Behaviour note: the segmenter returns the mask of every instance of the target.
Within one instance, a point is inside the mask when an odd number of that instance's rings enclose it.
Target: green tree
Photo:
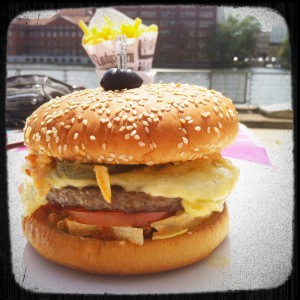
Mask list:
[[[230,15],[222,24],[218,24],[211,28],[210,34],[205,48],[207,57],[210,60],[214,67],[229,67],[233,65],[233,59],[236,55],[239,59],[247,57],[251,57],[256,46],[257,36],[260,31],[260,25],[256,18],[248,16],[241,20]]]
[[[286,67],[290,67],[291,65],[291,52],[289,40],[287,37],[282,43],[281,47],[278,54],[280,58],[281,64]]]

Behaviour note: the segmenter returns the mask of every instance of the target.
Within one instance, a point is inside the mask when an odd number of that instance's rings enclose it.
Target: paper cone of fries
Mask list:
[[[96,67],[96,72],[100,81],[107,69],[117,67],[116,41],[116,37],[121,34],[126,36],[127,40],[127,67],[135,71],[141,76],[145,83],[153,82],[155,74],[151,69],[154,55],[158,33],[158,29],[156,25],[145,26],[140,18],[133,20],[113,8],[103,8],[97,9],[88,26],[85,25],[83,21],[79,21],[79,27],[83,30],[84,34],[82,41],[82,45]]]

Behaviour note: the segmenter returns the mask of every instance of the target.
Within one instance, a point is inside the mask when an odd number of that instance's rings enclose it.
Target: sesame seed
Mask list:
[[[78,137],[78,135],[77,131],[74,135],[74,139],[75,141]]]
[[[113,158],[115,158],[117,156],[113,153],[109,153],[109,155]]]
[[[105,151],[107,147],[106,143],[102,143],[102,149]]]
[[[182,157],[186,154],[185,153],[184,151],[180,153],[180,157]]]
[[[84,143],[82,143],[81,146],[81,147],[84,151],[86,148]]]
[[[218,121],[219,128],[222,128],[222,124],[219,122]]]
[[[140,136],[138,135],[134,135],[134,139],[139,140],[140,138]]]
[[[216,127],[214,127],[214,131],[217,133],[220,133],[220,130]]]
[[[112,162],[114,159],[110,157],[111,158],[107,158],[105,159],[109,162]]]
[[[121,126],[119,130],[119,132],[120,132],[124,131],[126,127],[125,126]]]
[[[71,118],[71,123],[73,124],[75,122],[75,118],[73,118],[75,117]]]
[[[107,119],[103,118],[101,118],[100,121],[102,123],[106,123],[107,121]]]
[[[83,118],[84,117],[80,115],[77,117],[78,121],[81,121]]]
[[[186,120],[182,118],[179,119],[182,124],[185,124],[186,122]]]
[[[219,113],[219,117],[222,119],[223,118],[223,114],[221,113]]]
[[[144,142],[140,142],[137,144],[141,147],[144,147],[145,145],[145,143]]]
[[[200,126],[196,126],[195,129],[195,130],[199,132],[200,130],[201,132],[201,127]]]
[[[182,132],[186,134],[187,134],[187,130],[184,128],[182,128]]]
[[[58,149],[59,154],[61,154],[62,150],[62,146],[60,145],[59,144]]]
[[[76,144],[74,148],[76,152],[80,152],[80,149],[78,145],[77,146]]]
[[[96,140],[96,137],[92,135],[90,136],[90,140]]]
[[[135,118],[136,117],[129,117],[127,120],[130,122],[134,122]]]
[[[144,128],[147,133],[151,132],[149,131],[149,127],[146,127]]]
[[[63,128],[68,129],[72,128],[71,127],[71,125],[67,125]]]
[[[112,128],[112,123],[110,121],[107,125],[108,130],[109,129]]]
[[[227,119],[230,119],[230,117],[227,111],[226,114]]]
[[[83,123],[85,126],[88,124],[88,120],[86,119],[85,120],[84,118]]]
[[[130,130],[129,131],[133,129],[134,127],[130,125],[128,126],[126,126],[126,130]]]
[[[134,130],[129,134],[132,136],[134,136],[135,135],[137,131],[135,130]]]
[[[117,122],[118,122],[122,119],[120,117],[116,117],[113,119]]]
[[[210,112],[204,112],[200,114],[202,115],[201,116],[205,117],[209,117],[210,116]]]
[[[125,136],[125,140],[131,139],[130,138],[130,134],[128,132]]]
[[[183,142],[183,143],[188,144],[188,139],[185,137],[182,138]]]
[[[210,127],[207,127],[207,133],[210,133]]]
[[[183,147],[183,142],[180,142],[177,146],[179,149]]]

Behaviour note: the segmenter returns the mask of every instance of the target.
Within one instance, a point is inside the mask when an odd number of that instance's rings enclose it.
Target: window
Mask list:
[[[76,37],[76,32],[74,31],[72,31],[72,37]]]
[[[54,31],[53,33],[53,37],[56,37],[57,36],[57,32]]]
[[[213,23],[213,21],[211,20],[203,20],[199,21],[199,27],[202,28],[209,28]]]
[[[42,30],[40,34],[42,38],[43,37],[45,36],[45,32],[43,31]]]
[[[213,11],[200,11],[199,13],[199,17],[202,18],[212,18],[213,16]]]
[[[166,18],[172,18],[176,16],[176,11],[174,10],[162,10],[160,13],[161,17]]]
[[[197,25],[196,21],[191,20],[187,20],[183,21],[183,19],[180,23],[180,26],[187,28],[195,28]]]
[[[51,37],[51,32],[49,31],[47,31],[47,37],[51,38],[49,37]]]
[[[157,16],[157,12],[155,11],[149,10],[145,10],[147,11],[142,11],[140,12],[141,18],[146,17],[155,17]]]
[[[197,15],[197,11],[193,10],[187,10],[185,11],[181,11],[180,13],[180,17],[184,18],[186,17],[191,18],[195,18]]]
[[[176,23],[176,21],[174,20],[160,20],[159,25],[159,26],[163,26],[167,27],[168,26],[175,25]]]

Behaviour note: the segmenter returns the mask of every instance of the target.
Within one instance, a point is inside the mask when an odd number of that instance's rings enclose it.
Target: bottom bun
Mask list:
[[[50,225],[48,221],[48,211],[42,208],[39,209],[31,215],[23,218],[22,223],[24,233],[31,245],[45,258],[58,264],[88,272],[104,274],[138,274],[159,272],[179,268],[196,262],[207,257],[226,237],[228,233],[229,221],[227,208],[225,203],[223,213],[214,212],[211,217],[197,227],[187,233],[176,236],[172,238],[157,240],[146,240],[142,246],[133,244],[128,241],[124,244],[119,241],[105,241],[91,238],[75,236],[59,230],[55,227]]]

